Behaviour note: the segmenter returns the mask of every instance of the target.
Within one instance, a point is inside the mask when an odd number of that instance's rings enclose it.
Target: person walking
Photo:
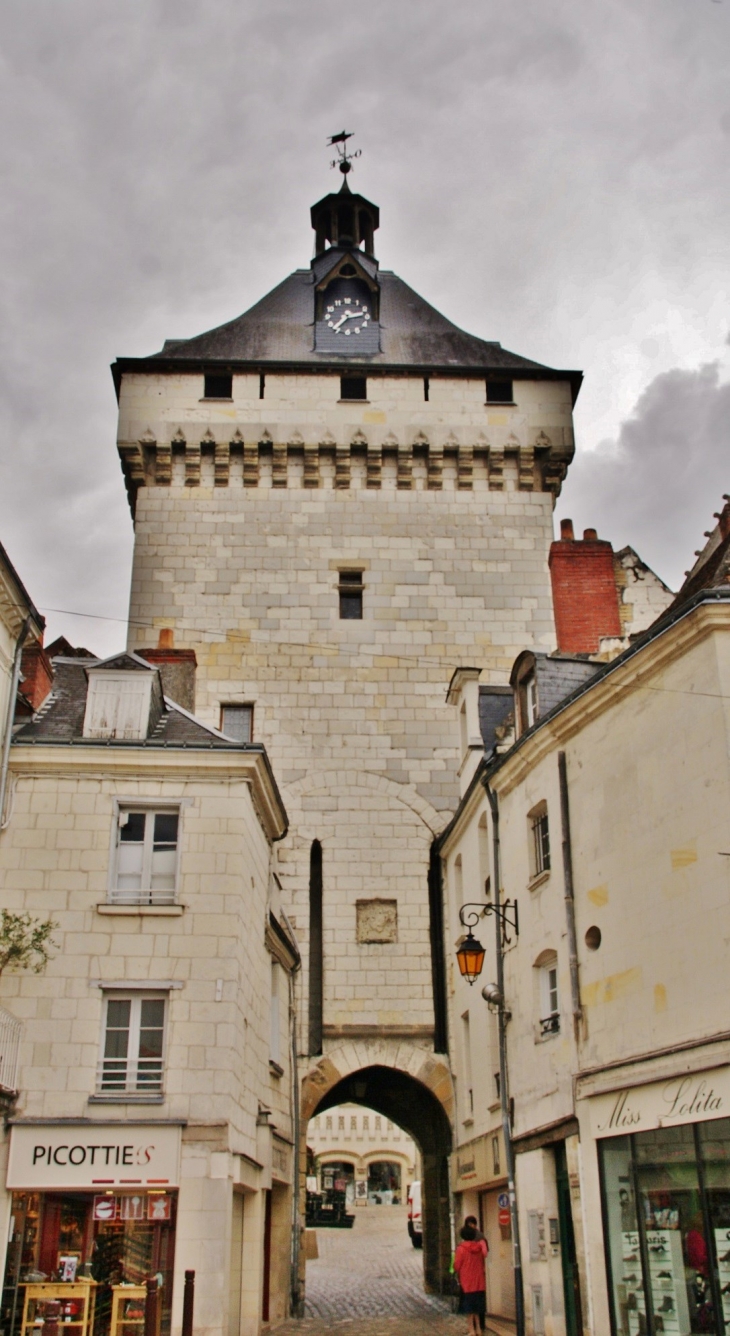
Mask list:
[[[488,1249],[487,1241],[472,1224],[465,1224],[460,1231],[461,1242],[457,1248],[454,1259],[454,1270],[457,1276],[462,1293],[460,1311],[469,1317],[469,1336],[481,1336],[486,1314],[486,1286],[485,1265]]]

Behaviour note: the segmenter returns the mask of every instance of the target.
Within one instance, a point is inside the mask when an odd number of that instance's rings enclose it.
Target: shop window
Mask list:
[[[220,729],[228,737],[245,744],[251,743],[253,734],[253,704],[223,704],[221,708],[221,716]]]
[[[135,994],[111,993],[106,996],[103,1049],[99,1075],[99,1089],[102,1094],[120,1093],[155,1094],[162,1090],[166,1009],[166,994]]]
[[[559,994],[558,987],[558,963],[556,954],[548,952],[541,957],[536,966],[538,987],[539,1015],[539,1030],[541,1038],[558,1032],[560,1028]]]
[[[363,572],[359,570],[340,570],[339,575],[339,613],[340,619],[350,619],[361,620],[363,616]]]
[[[535,807],[528,815],[530,831],[530,870],[531,880],[539,877],[548,872],[551,866],[549,828],[547,806],[543,801]]]
[[[110,900],[119,904],[174,904],[177,883],[178,865],[179,809],[169,809],[162,811],[121,808],[118,815],[117,841]]]

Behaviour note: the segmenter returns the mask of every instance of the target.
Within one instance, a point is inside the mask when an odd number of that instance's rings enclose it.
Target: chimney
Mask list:
[[[552,543],[549,557],[558,650],[564,653],[597,653],[601,637],[620,637],[622,633],[618,592],[615,579],[613,547],[609,541],[599,540],[595,528],[584,529],[583,540],[575,540],[572,521],[564,519],[561,523],[561,539]]]
[[[31,713],[35,713],[47,698],[53,686],[54,674],[51,660],[43,646],[42,640],[28,642],[23,649],[21,660],[21,680],[19,690],[22,697],[27,701]]]
[[[160,629],[157,648],[141,648],[135,651],[142,658],[159,668],[164,694],[170,699],[191,713],[195,713],[195,685],[197,662],[194,649],[174,649],[174,628],[166,627]]]

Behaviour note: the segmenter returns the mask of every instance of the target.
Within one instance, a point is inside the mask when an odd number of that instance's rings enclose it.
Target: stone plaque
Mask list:
[[[393,943],[397,941],[397,900],[373,899],[371,900],[360,900],[356,901],[357,921],[357,940],[359,944],[374,943]]]

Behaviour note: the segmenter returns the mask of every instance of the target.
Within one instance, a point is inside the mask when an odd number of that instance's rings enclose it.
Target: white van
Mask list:
[[[408,1208],[408,1232],[414,1248],[422,1248],[421,1188],[421,1181],[414,1181],[409,1187],[407,1200]]]

